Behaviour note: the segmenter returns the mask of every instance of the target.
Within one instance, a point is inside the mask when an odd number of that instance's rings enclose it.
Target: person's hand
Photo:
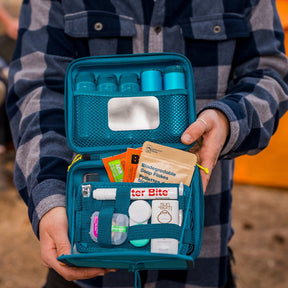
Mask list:
[[[68,223],[66,213],[66,209],[63,207],[57,207],[52,209],[44,215],[40,222],[39,228],[40,242],[41,256],[43,265],[54,270],[68,281],[92,278],[99,276],[103,276],[109,272],[116,271],[113,269],[91,268],[70,267],[57,260],[57,257],[66,254],[71,254],[71,246],[68,237]]]
[[[217,160],[224,145],[227,137],[229,133],[229,122],[225,114],[218,110],[214,109],[208,109],[210,110],[205,110],[198,116],[197,120],[188,127],[181,137],[182,143],[189,145],[196,141],[195,145],[190,149],[190,152],[195,153],[198,158],[198,164],[204,167],[209,169],[209,174],[206,174],[204,171],[200,170],[201,177],[203,185],[204,193],[205,191],[211,175],[212,170],[216,164]]]

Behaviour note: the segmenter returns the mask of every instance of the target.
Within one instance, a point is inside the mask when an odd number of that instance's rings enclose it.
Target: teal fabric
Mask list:
[[[69,225],[69,236],[72,247],[76,247],[77,253],[72,249],[71,255],[62,255],[59,260],[70,265],[90,267],[125,268],[131,271],[147,269],[189,269],[200,252],[204,221],[204,198],[199,170],[196,166],[190,187],[184,185],[183,196],[178,197],[179,209],[183,210],[183,221],[181,226],[174,224],[151,224],[151,218],[147,225],[137,225],[128,227],[128,238],[122,245],[111,245],[111,229],[113,213],[120,213],[129,216],[128,210],[131,203],[129,192],[131,188],[144,187],[178,187],[180,184],[152,183],[110,183],[100,157],[122,153],[129,147],[139,148],[147,140],[179,149],[188,149],[181,142],[181,136],[188,124],[194,121],[196,117],[194,84],[192,68],[190,63],[185,56],[172,53],[155,54],[123,55],[107,57],[92,57],[79,59],[71,63],[66,71],[65,94],[65,113],[67,137],[70,148],[77,153],[89,155],[88,159],[77,162],[70,168],[67,178],[67,210]],[[155,130],[131,131],[113,131],[108,127],[107,110],[109,100],[116,97],[131,97],[131,95],[119,92],[75,91],[75,80],[79,71],[95,71],[96,74],[113,71],[117,77],[124,72],[134,72],[139,73],[147,68],[163,69],[168,65],[182,65],[189,80],[186,88],[166,91],[147,92],[141,91],[135,92],[132,96],[143,97],[153,95],[159,100],[160,126]],[[140,248],[132,246],[129,240],[150,239],[154,238],[171,238],[179,240],[179,251],[177,255],[150,253],[150,243]],[[99,173],[99,182],[89,182],[91,189],[91,194],[83,198],[81,189],[83,174],[93,172]],[[99,188],[117,189],[116,200],[97,200],[93,198],[93,190]],[[98,236],[98,242],[93,241],[90,236],[91,217],[95,211],[99,211]],[[146,200],[150,205],[152,200]]]

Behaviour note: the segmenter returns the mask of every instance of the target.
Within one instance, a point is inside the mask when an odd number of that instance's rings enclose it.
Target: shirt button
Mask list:
[[[154,31],[158,34],[162,31],[162,27],[160,25],[156,25],[154,28]]]
[[[94,29],[97,31],[101,31],[103,28],[103,24],[101,22],[97,22],[96,24],[95,22]]]
[[[215,25],[213,28],[213,32],[217,34],[221,32],[222,29],[220,25]]]

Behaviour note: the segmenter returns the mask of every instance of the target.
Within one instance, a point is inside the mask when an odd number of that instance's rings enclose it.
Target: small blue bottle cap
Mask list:
[[[120,89],[118,89],[122,92],[137,91],[141,90],[140,89],[140,88],[138,80],[138,75],[135,73],[122,73],[119,80]]]
[[[179,65],[172,65],[174,66],[169,66],[165,68],[163,72],[164,76],[164,88],[165,90],[178,89],[185,89],[185,72],[183,67]]]
[[[98,83],[97,90],[100,91],[107,91],[112,92],[117,91],[117,80],[115,75],[110,73],[106,73],[108,74],[102,74],[98,76],[97,83]]]
[[[142,91],[161,91],[163,87],[162,82],[162,76],[161,71],[154,69],[149,69],[151,70],[146,70],[141,73],[141,87]]]
[[[76,89],[79,90],[79,89],[84,90],[82,89],[91,91],[92,90],[96,90],[96,86],[94,77],[92,73],[88,72],[81,72],[77,75],[76,82]]]

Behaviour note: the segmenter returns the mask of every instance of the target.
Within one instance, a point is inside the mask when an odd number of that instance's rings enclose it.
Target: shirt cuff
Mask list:
[[[36,236],[39,238],[39,223],[41,219],[47,212],[56,207],[66,207],[66,200],[65,191],[66,183],[60,180],[50,179],[40,183],[33,189],[32,193],[33,203],[33,207],[28,208],[33,209],[31,223],[32,221],[32,228]]]
[[[219,101],[215,101],[205,106],[199,113],[199,114],[203,111],[209,109],[216,109],[220,111],[225,114],[228,119],[230,129],[228,137],[226,140],[225,144],[220,154],[220,157],[224,157],[226,155],[230,152],[237,148],[237,140],[239,139],[240,129],[239,122],[236,116],[233,111],[228,105],[223,102]]]

